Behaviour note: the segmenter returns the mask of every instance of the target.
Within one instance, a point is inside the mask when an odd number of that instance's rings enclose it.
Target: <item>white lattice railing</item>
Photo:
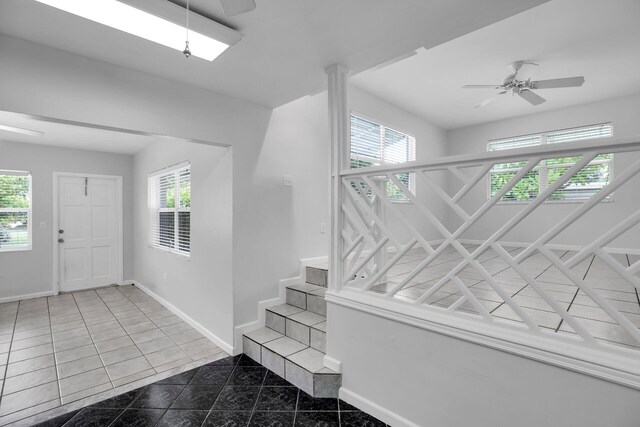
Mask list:
[[[640,138],[595,140],[465,156],[458,156],[399,165],[345,170],[339,174],[340,187],[334,215],[341,227],[332,266],[340,280],[332,285],[334,295],[346,294],[399,313],[424,313],[427,320],[433,313],[440,323],[476,324],[481,331],[517,331],[521,344],[530,345],[541,337],[559,345],[548,347],[563,353],[563,342],[575,350],[566,354],[608,354],[617,360],[640,359],[640,256],[640,176]],[[612,153],[615,176],[610,173],[604,186],[585,199],[558,204],[558,195],[575,183],[572,178],[607,155]],[[552,179],[537,177],[546,184],[525,202],[505,203],[505,196],[511,196],[521,181],[530,178],[550,159],[570,158],[572,162]],[[491,170],[502,164],[510,164],[511,178],[491,197],[487,196]],[[406,203],[392,203],[387,196],[388,191],[401,192]],[[417,191],[414,195],[406,185],[406,174],[413,174]],[[621,369],[636,376],[638,365]],[[547,224],[545,229],[535,229],[536,224]]]

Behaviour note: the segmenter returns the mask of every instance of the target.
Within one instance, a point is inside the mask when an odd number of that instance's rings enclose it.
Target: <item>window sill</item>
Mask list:
[[[0,248],[0,253],[7,252],[20,252],[29,251],[33,250],[32,246],[27,246],[29,247],[19,248]]]
[[[161,253],[169,255],[174,256],[179,259],[186,261],[190,261],[190,253],[188,254],[182,253],[174,250],[166,249],[151,245],[147,245],[150,249],[155,251]]]
[[[546,201],[541,205],[556,205],[571,204],[573,205],[578,204],[582,204],[588,201],[590,199],[582,199],[580,200],[554,200]],[[497,205],[524,205],[536,199],[531,200],[523,201],[504,201],[506,202],[500,201],[495,204]],[[605,199],[598,203],[615,203],[615,198],[611,198]]]

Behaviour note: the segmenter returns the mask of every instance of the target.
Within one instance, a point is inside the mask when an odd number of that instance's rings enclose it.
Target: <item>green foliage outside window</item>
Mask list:
[[[30,205],[29,200],[29,176],[0,175],[0,209],[5,208],[20,208],[29,209]],[[18,212],[14,213],[6,212],[0,216],[0,226],[6,226],[14,223],[23,217],[24,213]]]
[[[590,163],[584,167],[557,190],[548,198],[555,201],[585,199],[590,197],[609,182],[611,154],[600,154]],[[520,179],[513,188],[502,197],[501,201],[525,201],[533,199],[538,196],[539,192],[544,189],[540,189],[540,173],[546,173],[547,185],[551,185],[561,178],[565,172],[581,159],[581,156],[548,159]],[[526,162],[508,163],[495,165],[491,173],[491,197],[495,194],[514,178],[520,168],[524,166]]]

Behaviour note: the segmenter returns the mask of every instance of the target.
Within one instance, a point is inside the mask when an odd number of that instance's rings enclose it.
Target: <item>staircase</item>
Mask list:
[[[341,375],[323,366],[323,361],[326,349],[326,303],[324,299],[327,283],[327,268],[323,266],[306,266],[306,283],[287,286],[286,291],[286,303],[267,309],[265,319],[266,327],[243,334],[244,353],[286,380],[314,397],[338,397],[338,390],[341,384]]]

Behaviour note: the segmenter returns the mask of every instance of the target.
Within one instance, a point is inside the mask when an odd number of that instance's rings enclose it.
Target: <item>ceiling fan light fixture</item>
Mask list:
[[[229,44],[194,31],[189,31],[189,36],[193,48],[186,49],[183,43],[186,27],[180,25],[145,11],[116,0],[35,0],[41,3],[81,17],[136,36],[182,52],[186,50],[192,55],[206,60],[212,61],[228,48]]]
[[[189,48],[189,41],[186,41],[185,43],[185,47],[182,53],[184,54],[187,59],[191,56],[191,52]]]

